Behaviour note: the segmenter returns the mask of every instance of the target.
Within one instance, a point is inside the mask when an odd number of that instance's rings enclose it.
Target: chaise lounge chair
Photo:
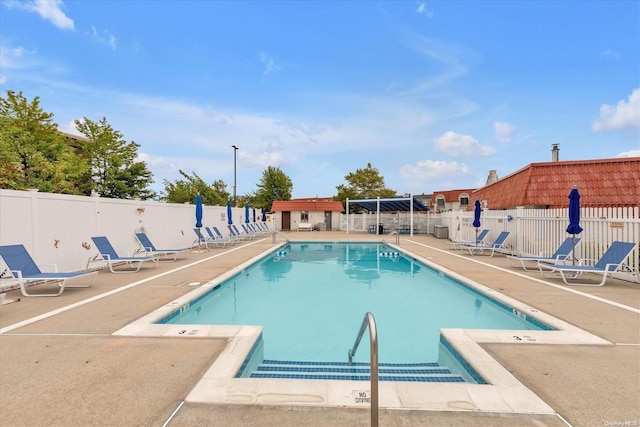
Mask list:
[[[213,243],[216,247],[224,247],[228,244],[232,244],[234,241],[234,239],[223,236],[215,226],[213,227],[215,232],[209,227],[204,227],[209,236],[209,242]]]
[[[485,239],[490,230],[484,229],[479,232],[475,241],[452,241],[448,242],[453,246],[454,251],[460,249],[462,245],[474,245],[478,246],[482,245],[486,246]]]
[[[157,249],[150,240],[146,233],[134,233],[141,246],[142,250],[148,256],[157,256],[159,260],[170,261],[174,261],[180,256],[186,256],[188,249]]]
[[[501,232],[493,243],[488,245],[477,245],[469,244],[461,245],[461,249],[468,249],[471,255],[484,255],[486,251],[490,253],[491,258],[494,255],[495,251],[503,248],[510,233],[506,231]]]
[[[102,259],[108,263],[109,268],[112,273],[120,273],[135,272],[139,271],[143,263],[148,262],[152,262],[152,266],[155,267],[158,260],[158,257],[154,255],[152,256],[143,255],[139,256],[129,256],[123,257],[119,256],[105,235],[96,237],[92,237],[92,239],[97,248]],[[129,266],[129,268],[125,270],[114,270],[114,267],[119,266],[124,264]],[[87,270],[90,263],[96,260],[94,258],[90,258],[87,263]]]
[[[97,276],[98,271],[90,272],[58,272],[56,264],[47,264],[55,271],[51,272],[43,272],[30,255],[22,244],[14,245],[0,246],[0,255],[11,272],[14,277],[18,279],[21,291],[24,296],[58,296],[64,291],[66,282],[67,280],[84,277],[92,277],[88,285],[75,285],[66,287],[89,287],[93,285]],[[56,282],[59,287],[58,293],[31,294],[27,292],[27,285],[39,282]]]
[[[556,272],[560,274],[565,284],[570,285],[593,286],[604,286],[607,276],[617,271],[623,266],[625,261],[637,247],[637,243],[614,241],[597,262],[592,266],[580,264],[580,265],[557,264],[553,265],[541,264],[537,265],[542,273],[549,272]],[[598,284],[583,282],[570,282],[567,280],[574,280],[587,273],[598,275],[602,275],[602,279]]]
[[[518,261],[525,271],[532,271],[533,269],[526,266],[527,263],[535,263],[535,269],[537,269],[539,262],[559,265],[565,263],[567,259],[571,256],[574,249],[574,245],[573,238],[569,237],[564,240],[564,241],[550,257],[536,256],[529,256],[523,255],[519,256],[513,255],[507,255],[507,259],[510,266],[517,267],[517,265],[513,265],[512,261],[517,264]],[[582,240],[579,238],[575,238],[575,246]]]

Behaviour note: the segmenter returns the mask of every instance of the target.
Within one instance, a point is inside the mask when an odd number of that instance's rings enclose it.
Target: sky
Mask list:
[[[153,190],[163,192],[165,182],[181,179],[179,170],[200,176],[207,184],[222,179],[232,195],[235,180],[237,195],[255,192],[268,165],[280,168],[293,181],[293,198],[336,196],[336,186],[349,184],[344,177],[371,164],[397,194],[430,194],[437,191],[482,188],[491,169],[502,178],[532,163],[551,161],[551,144],[559,144],[561,161],[640,156],[640,2],[636,1],[267,1],[121,1],[0,0],[0,91],[21,91],[29,101],[38,96],[43,110],[52,114],[61,131],[79,135],[74,119],[106,120],[128,140],[139,144],[139,159],[146,162],[154,177]]]

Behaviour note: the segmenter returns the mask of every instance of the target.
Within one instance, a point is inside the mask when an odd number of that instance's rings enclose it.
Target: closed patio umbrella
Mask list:
[[[245,218],[244,222],[247,223],[251,222],[250,221],[250,209],[249,204],[247,201],[245,204]]]
[[[478,230],[481,225],[480,219],[481,215],[481,204],[479,200],[476,200],[474,206],[474,220],[472,224],[475,228],[476,234],[476,244],[478,244],[477,240],[478,236]]]
[[[195,199],[195,212],[196,222],[195,227],[200,228],[202,227],[203,207],[202,204],[202,200],[200,194],[197,194],[196,198]]]
[[[254,208],[252,208],[252,219],[255,224],[256,221],[256,209]]]
[[[227,202],[227,216],[228,224],[231,225],[233,224],[232,213],[231,202],[229,199]]]
[[[580,234],[583,230],[580,226],[580,195],[578,191],[577,186],[574,186],[571,191],[569,197],[569,210],[568,208],[569,225],[566,231],[572,235],[573,250],[575,250],[575,238],[576,234]],[[575,264],[575,252],[572,258],[573,264]]]
[[[203,212],[202,200],[200,195],[199,192],[196,196],[195,201],[195,216],[196,220],[195,227],[199,229],[203,226],[202,222]],[[198,247],[201,248],[202,243],[199,239]]]
[[[267,221],[266,214],[266,210],[263,208],[261,212],[262,213],[261,220],[261,221],[265,222]]]

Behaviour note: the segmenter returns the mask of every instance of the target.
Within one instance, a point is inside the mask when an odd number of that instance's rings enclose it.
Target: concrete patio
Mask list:
[[[9,292],[0,311],[0,426],[192,426],[196,425],[251,426],[369,426],[369,408],[328,407],[321,405],[207,404],[184,401],[229,342],[223,338],[177,337],[133,337],[112,335],[121,328],[274,246],[270,236],[231,247],[192,252],[184,259],[144,269],[135,274],[115,274],[101,270],[93,288],[67,290],[57,298],[23,298],[18,291]],[[559,345],[522,342],[480,344],[486,351],[555,412],[550,414],[490,413],[456,406],[454,402],[444,402],[444,410],[402,410],[381,407],[379,413],[381,426],[431,425],[436,426],[567,426],[639,425],[640,421],[640,286],[612,278],[601,288],[565,287],[559,279],[542,279],[541,274],[508,267],[505,256],[475,257],[452,250],[445,240],[421,235],[400,237],[400,248],[458,273],[608,341],[611,345]],[[286,233],[288,239],[306,241],[381,240],[380,236],[359,233],[329,232],[296,233]]]

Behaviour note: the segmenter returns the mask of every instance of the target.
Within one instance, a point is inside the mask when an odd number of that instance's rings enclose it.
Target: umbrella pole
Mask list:
[[[575,265],[575,234],[572,234],[572,264]]]

